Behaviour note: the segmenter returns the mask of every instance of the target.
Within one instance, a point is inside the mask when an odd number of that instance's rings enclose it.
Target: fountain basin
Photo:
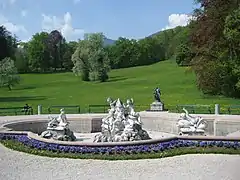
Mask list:
[[[101,119],[99,118],[94,118],[90,120],[88,119],[82,120],[76,121],[78,120],[69,120],[70,123],[69,126],[73,131],[77,139],[76,141],[81,142],[92,143],[94,139],[95,135],[99,134],[101,130]],[[47,120],[36,120],[34,121],[29,120],[23,121],[22,121],[7,123],[2,126],[5,128],[5,133],[6,131],[21,132],[27,132],[28,136],[30,133],[30,138],[33,138],[42,141],[46,139],[40,137],[41,133],[45,131],[47,127]],[[147,130],[152,140],[157,139],[166,138],[175,136],[175,134],[171,133],[161,132],[157,131]],[[88,123],[91,122],[91,125],[88,131],[87,130],[86,126],[81,126],[84,124],[86,125],[86,120]]]
[[[152,139],[148,140],[121,142],[115,142],[93,143],[92,140],[95,134],[100,131],[101,119],[106,114],[88,114],[68,115],[71,129],[74,131],[78,141],[59,141],[40,137],[39,134],[46,129],[47,123],[47,115],[22,116],[0,117],[0,140],[7,136],[11,139],[16,139],[21,142],[20,139],[24,139],[27,145],[34,143],[34,147],[38,148],[40,143],[40,149],[43,145],[48,148],[63,148],[65,152],[69,152],[68,149],[72,147],[77,149],[77,152],[81,150],[84,152],[101,151],[104,147],[107,152],[111,147],[111,151],[115,151],[115,147],[137,148],[141,150],[143,146],[149,148],[157,147],[158,148],[163,146],[167,148],[172,146],[175,143],[185,144],[194,143],[206,143],[206,141],[216,144],[226,142],[226,146],[229,146],[229,142],[233,143],[237,142],[240,143],[239,137],[225,137],[226,134],[239,130],[240,126],[239,116],[221,115],[202,115],[202,117],[212,123],[208,128],[207,132],[211,135],[207,136],[195,136],[185,137],[177,136],[178,132],[176,126],[178,115],[179,114],[163,112],[159,113],[155,112],[141,112],[142,120],[144,124],[143,127],[148,131],[150,136]],[[213,136],[213,133],[217,135],[219,136]],[[225,127],[221,127],[224,123]]]
[[[32,132],[39,135],[42,131],[46,130],[48,115],[31,115],[25,116],[0,116],[0,131],[25,131]],[[176,126],[177,120],[179,117],[179,113],[157,112],[147,112],[139,112],[142,118],[143,126],[147,131],[162,132],[177,135],[179,132]],[[225,115],[203,114],[198,114],[195,116],[200,116],[204,118],[208,122],[208,126],[205,132],[210,136],[227,136],[228,134],[236,132],[240,130],[240,115]],[[107,114],[68,114],[68,120],[70,123],[70,127],[73,132],[78,133],[93,133],[101,131],[101,119]]]
[[[5,130],[16,131],[27,131],[32,132],[39,135],[48,128],[47,127],[48,120],[40,119],[30,120],[32,119],[27,119],[25,120],[12,121],[8,123],[4,123],[1,128],[1,129]],[[74,118],[67,120],[70,122],[69,127],[76,133],[91,133],[100,132],[101,130],[101,118]]]

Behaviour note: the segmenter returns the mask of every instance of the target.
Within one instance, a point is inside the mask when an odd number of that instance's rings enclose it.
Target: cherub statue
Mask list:
[[[64,127],[68,125],[69,124],[67,120],[67,119],[64,109],[62,109],[64,108],[60,109],[60,113],[57,119],[59,122],[59,126]]]
[[[136,123],[140,125],[142,124],[141,119],[139,113],[136,113],[134,109],[134,102],[132,98],[130,99],[128,99],[126,104],[126,108],[128,112],[127,119],[127,121],[130,121],[126,124],[132,125]]]
[[[117,100],[115,100],[113,101],[111,97],[108,97],[107,100],[108,104],[109,102],[110,108],[109,110],[108,110],[110,114],[115,111],[115,107],[116,103]],[[110,113],[110,111],[111,111],[111,112]]]
[[[48,122],[48,127],[51,128],[55,128],[60,126],[61,127],[66,127],[69,123],[67,120],[66,115],[64,109],[60,109],[60,113],[58,117],[50,117],[51,119],[49,123]]]
[[[111,124],[114,118],[115,109],[116,99],[114,102],[109,96],[107,99],[108,104],[109,102],[110,108],[109,110],[108,108],[108,115],[104,118],[102,120],[102,128],[103,126],[107,127],[109,123],[110,124]]]

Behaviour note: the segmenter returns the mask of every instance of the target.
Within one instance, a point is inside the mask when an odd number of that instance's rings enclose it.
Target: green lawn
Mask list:
[[[153,101],[153,89],[157,86],[159,86],[162,92],[162,99],[167,107],[167,108],[171,109],[178,104],[213,104],[218,103],[222,105],[236,104],[240,104],[239,99],[235,99],[220,97],[203,96],[201,92],[196,89],[195,82],[195,78],[193,73],[186,72],[186,68],[178,67],[175,62],[169,60],[152,65],[139,67],[115,70],[111,71],[109,81],[104,83],[94,82],[84,82],[82,81],[71,73],[43,74],[27,74],[21,75],[22,79],[21,83],[15,87],[12,91],[4,88],[0,89],[0,107],[8,107],[23,106],[26,102],[36,110],[37,105],[39,104],[43,105],[45,112],[47,107],[50,105],[80,105],[82,110],[86,110],[89,104],[105,104],[107,97],[117,98],[118,97],[124,100],[131,97],[135,99],[135,104],[149,106]],[[146,106],[144,109],[148,109]]]

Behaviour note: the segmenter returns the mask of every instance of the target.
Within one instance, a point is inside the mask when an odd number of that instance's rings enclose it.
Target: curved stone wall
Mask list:
[[[38,120],[25,120],[9,122],[2,125],[3,130],[18,131],[27,131],[32,132],[39,135],[44,131],[47,129],[47,125],[48,121],[46,120],[36,119]],[[78,133],[89,133],[100,132],[101,130],[101,118],[85,118],[71,119],[71,117],[68,121],[70,122],[69,126],[72,131]]]
[[[43,130],[46,126],[48,118],[48,115],[33,115],[29,116],[5,116],[0,117],[0,130],[8,130],[9,128],[13,130],[31,131],[35,133],[38,133]],[[143,128],[147,130],[157,131],[169,133],[178,135],[178,129],[176,125],[179,115],[178,113],[158,112],[140,112],[141,117],[143,122]],[[218,115],[200,114],[192,116],[200,116],[208,122],[208,126],[205,132],[209,135],[221,136],[225,136],[229,134],[240,130],[240,115]],[[67,117],[70,123],[70,127],[72,131],[79,133],[88,133],[97,132],[101,131],[101,119],[107,114],[67,114]],[[23,123],[29,123],[26,125]]]
[[[179,134],[179,130],[177,126],[176,125],[179,118],[179,114],[175,113],[161,112],[141,112],[140,114],[143,122],[144,124],[144,128],[147,128],[145,129],[150,130],[164,132],[175,134]],[[204,120],[207,121],[208,127],[207,125],[206,134],[209,135],[214,135],[214,118],[212,117],[205,117]]]
[[[46,120],[42,120],[40,121],[26,121],[10,123],[4,125],[4,127],[10,129],[8,130],[17,131],[28,131],[32,132],[36,134],[41,134],[41,132],[45,131],[47,127],[47,122]]]
[[[240,115],[224,115],[204,114],[195,114],[192,116],[201,116],[208,124],[208,126],[206,130],[206,134],[208,135],[221,136],[225,136],[231,133],[233,133],[237,131],[240,131]],[[142,118],[142,120],[144,124],[144,128],[151,130],[165,132],[176,134],[179,132],[177,127],[176,126],[179,117],[179,113],[157,112],[141,112],[140,114]]]

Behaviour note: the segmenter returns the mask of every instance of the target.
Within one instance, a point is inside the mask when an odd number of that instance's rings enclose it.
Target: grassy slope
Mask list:
[[[76,77],[71,73],[45,74],[28,74],[22,75],[22,82],[11,91],[4,89],[0,89],[0,107],[7,107],[22,106],[26,103],[31,105],[36,109],[37,104],[42,104],[45,108],[50,105],[81,105],[82,109],[90,104],[105,104],[105,101],[108,96],[115,98],[119,97],[124,99],[131,97],[135,99],[135,104],[148,105],[153,102],[153,89],[157,86],[159,86],[162,92],[162,98],[164,102],[168,107],[178,104],[211,104],[218,103],[226,105],[229,104],[240,104],[239,100],[235,99],[215,97],[204,97],[197,89],[195,85],[195,76],[191,73],[186,73],[186,68],[180,68],[172,61],[165,61],[150,66],[146,66],[131,68],[115,70],[110,73],[110,81],[105,83],[91,82],[83,82]]]

